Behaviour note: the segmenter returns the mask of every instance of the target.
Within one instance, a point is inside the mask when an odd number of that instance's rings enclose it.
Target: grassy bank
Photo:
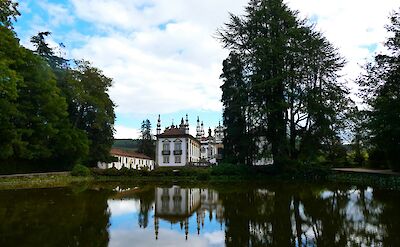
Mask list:
[[[78,183],[88,183],[94,181],[94,177],[80,177],[68,175],[42,175],[44,176],[26,177],[18,177],[0,178],[0,189],[19,189],[40,188],[63,187],[72,185]]]
[[[186,167],[177,169],[165,168],[159,168],[153,171],[141,171],[126,169],[119,170],[113,169],[104,170],[98,169],[92,169],[87,173],[83,171],[71,174],[84,176],[77,176],[67,175],[61,176],[57,175],[33,177],[0,178],[0,189],[34,188],[57,187],[68,186],[72,184],[83,183],[99,183],[110,182],[121,183],[142,182],[163,183],[178,182],[192,185],[237,182],[258,182],[263,183],[268,182],[289,183],[294,181],[317,182],[325,182],[352,185],[367,186],[371,186],[388,189],[400,190],[400,176],[355,173],[333,172],[327,167],[321,167],[317,166],[292,169],[279,170],[273,167],[250,167],[225,164],[219,166],[208,168],[202,168]]]
[[[378,188],[388,189],[395,190],[400,190],[400,176],[392,175],[369,174],[363,173],[353,173],[335,172],[326,177],[326,181],[330,182],[346,184],[351,185],[368,186],[372,186]]]

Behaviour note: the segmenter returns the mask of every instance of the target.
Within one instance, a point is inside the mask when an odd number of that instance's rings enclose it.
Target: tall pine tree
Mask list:
[[[219,30],[219,37],[225,48],[238,55],[242,62],[243,71],[242,76],[247,92],[247,103],[239,99],[234,102],[246,108],[246,122],[247,133],[251,134],[255,149],[250,155],[257,160],[272,154],[276,165],[281,166],[291,159],[296,161],[300,157],[308,163],[319,156],[324,155],[327,159],[334,156],[332,147],[340,143],[339,132],[343,126],[344,112],[347,102],[347,90],[338,80],[338,71],[344,66],[344,61],[338,54],[336,49],[318,32],[304,20],[299,19],[296,12],[292,11],[280,0],[251,0],[246,9],[246,14],[242,16],[231,15],[230,21],[223,29]],[[223,98],[226,113],[230,111],[227,99]],[[233,144],[227,145],[228,153]],[[232,152],[225,155],[236,155]]]
[[[229,154],[226,158],[226,161],[233,163],[246,164],[252,164],[251,159],[253,155],[251,153],[252,149],[250,148],[254,142],[251,138],[251,134],[248,130],[248,124],[246,115],[248,114],[248,90],[244,76],[244,66],[238,54],[232,52],[229,56],[223,63],[223,73],[220,75],[224,82],[221,88],[223,92],[222,96],[222,100],[224,108],[223,115],[223,123],[226,128],[224,135],[224,153]]]
[[[143,121],[141,127],[141,137],[139,145],[139,152],[140,152],[152,158],[156,157],[155,156],[155,143],[153,139],[153,137],[151,133],[151,122],[147,119]]]
[[[388,52],[376,55],[375,60],[366,66],[366,73],[359,78],[358,82],[362,90],[362,95],[366,103],[369,107],[367,113],[369,120],[368,126],[371,133],[370,141],[373,146],[372,157],[380,156],[379,162],[383,165],[391,167],[396,170],[400,170],[400,73],[400,9],[393,13],[390,18],[391,23],[386,28],[390,35],[385,44]]]

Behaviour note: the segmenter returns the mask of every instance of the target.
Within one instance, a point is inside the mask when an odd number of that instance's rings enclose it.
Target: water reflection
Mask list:
[[[215,190],[194,188],[184,188],[175,185],[171,187],[155,187],[147,186],[139,188],[134,188],[129,190],[125,189],[117,188],[118,192],[108,202],[112,216],[111,221],[110,233],[111,237],[110,246],[125,246],[133,242],[140,246],[224,246],[224,241],[223,210],[222,203],[219,199],[218,194]],[[130,203],[130,210],[126,207]],[[150,223],[148,218],[152,218]]]
[[[67,189],[44,189],[28,190],[0,191],[0,246],[86,246],[88,247],[107,246],[109,241],[109,235],[108,231],[110,214],[108,210],[107,199],[109,193],[102,191],[80,191],[75,188]]]
[[[159,224],[160,219],[167,221],[173,224],[179,223],[180,227],[185,230],[185,239],[188,240],[189,226],[189,220],[195,213],[197,234],[200,235],[200,231],[204,226],[205,218],[207,213],[210,222],[214,221],[213,215],[216,215],[215,221],[220,224],[222,230],[223,216],[223,209],[222,204],[218,199],[218,194],[216,191],[208,189],[188,188],[182,188],[178,186],[174,186],[170,188],[155,188],[155,197],[156,199],[154,220],[155,236],[158,240]]]
[[[396,191],[379,190],[368,187],[324,186],[313,184],[282,184],[252,185],[235,184],[202,188],[190,188],[176,185],[160,186],[147,184],[132,186],[116,186],[98,185],[86,188],[36,189],[32,190],[0,191],[0,246],[167,246],[336,246],[397,246],[400,241],[400,192]]]
[[[192,245],[198,242],[200,246],[394,246],[399,239],[394,230],[400,230],[399,212],[393,209],[399,206],[399,192],[375,191],[371,188],[338,188],[327,189],[323,187],[306,185],[301,187],[297,185],[271,185],[260,188],[252,186],[226,186],[214,189],[184,188],[175,185],[170,187],[155,187],[153,201],[149,197],[153,189],[149,188],[146,193],[136,188],[130,192],[136,191],[136,200],[140,202],[138,206],[138,224],[141,228],[144,222],[148,223],[149,214],[153,221],[150,227],[154,232],[153,238],[145,240],[155,244],[162,244],[171,243],[175,246]],[[392,221],[387,218],[388,213],[392,215]],[[111,230],[111,246],[114,239]],[[385,201],[379,200],[384,195]],[[387,226],[382,223],[389,222]],[[148,197],[144,200],[144,194]]]

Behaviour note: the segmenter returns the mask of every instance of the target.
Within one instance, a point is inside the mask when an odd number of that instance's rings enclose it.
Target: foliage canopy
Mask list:
[[[12,22],[19,13],[17,9],[17,4],[10,1],[1,1],[0,6],[0,147],[0,162],[6,164],[28,163],[37,166],[46,163],[54,163],[54,169],[65,169],[77,163],[93,165],[98,161],[106,161],[110,159],[109,151],[113,142],[114,105],[108,94],[108,90],[112,84],[112,79],[105,77],[101,71],[85,61],[72,61],[56,56],[44,39],[50,32],[41,32],[31,39],[36,50],[32,51],[21,46],[16,35],[12,30]]]

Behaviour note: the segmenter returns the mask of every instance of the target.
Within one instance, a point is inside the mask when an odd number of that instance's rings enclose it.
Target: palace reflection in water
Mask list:
[[[215,219],[222,227],[223,221],[223,208],[221,203],[218,199],[218,194],[216,191],[208,189],[202,189],[182,188],[178,186],[174,186],[171,188],[155,188],[155,200],[156,198],[155,209],[154,226],[156,239],[158,239],[159,225],[159,221],[160,219],[168,221],[172,224],[179,223],[181,228],[184,228],[186,240],[188,238],[189,228],[189,218],[195,214],[197,234],[199,235],[202,227],[204,227],[206,212],[208,212],[210,222],[213,222],[213,215],[215,214]]]
[[[154,205],[139,208],[152,208],[154,239],[162,243],[170,237],[171,231],[175,233],[174,242],[177,246],[185,244],[181,240],[197,241],[202,242],[202,246],[394,246],[400,240],[396,231],[400,230],[399,204],[400,192],[375,190],[369,187],[361,188],[346,188],[338,187],[330,189],[317,186],[287,185],[271,185],[260,188],[249,186],[227,186],[215,189],[182,188],[178,186],[154,188]],[[190,239],[191,235],[197,238]]]
[[[376,189],[368,187],[328,186],[312,184],[280,184],[250,185],[236,184],[215,186],[211,188],[187,188],[175,185],[161,187],[149,184],[132,186],[120,186],[96,185],[85,187],[0,191],[0,246],[142,246],[268,246],[397,246],[400,241],[400,192]]]

